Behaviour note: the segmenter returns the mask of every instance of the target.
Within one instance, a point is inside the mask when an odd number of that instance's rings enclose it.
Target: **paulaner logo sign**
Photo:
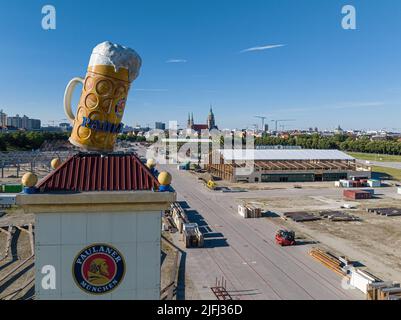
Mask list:
[[[94,130],[99,131],[101,131],[113,133],[121,133],[124,125],[123,123],[116,124],[105,121],[93,120],[87,117],[83,117],[82,123],[81,126],[84,127]]]
[[[85,248],[75,257],[72,268],[73,277],[77,285],[84,291],[90,294],[105,294],[111,292],[120,284],[124,277],[125,271],[125,262],[121,253],[115,248],[106,244],[94,244]]]

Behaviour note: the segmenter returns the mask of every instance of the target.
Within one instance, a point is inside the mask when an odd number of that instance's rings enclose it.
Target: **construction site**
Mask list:
[[[237,182],[222,180],[206,172],[172,165],[158,165],[154,168],[170,171],[173,179],[172,185],[177,193],[177,200],[164,210],[160,223],[161,242],[159,249],[161,253],[159,295],[161,300],[215,299],[219,300],[278,299],[392,300],[401,299],[400,231],[401,227],[401,194],[397,194],[397,181],[382,181],[379,185],[362,171],[359,179],[352,175],[353,182],[314,181],[302,182]],[[25,171],[30,171],[29,157],[25,157],[26,163],[20,161],[20,169],[12,165],[4,168],[3,184],[11,186],[6,189],[15,193],[1,193],[0,241],[0,299],[35,299],[35,217],[15,205],[16,186]],[[41,178],[50,174],[53,178],[42,179],[39,185],[45,188],[68,187],[68,180],[53,174],[53,165],[47,161],[50,155],[35,163],[35,170]],[[120,147],[122,151],[132,150],[146,163],[146,147],[140,144],[132,143]],[[369,194],[368,198],[350,197],[347,191],[359,191]],[[58,174],[66,174],[74,154],[61,161],[68,168]],[[80,163],[97,167],[96,160],[86,160],[82,158]],[[358,165],[357,160],[336,160]],[[97,187],[94,179],[85,188]],[[350,178],[351,173],[342,179]]]
[[[335,161],[349,162],[351,170],[344,176],[330,181],[286,182],[266,183],[241,181],[236,182],[225,180],[209,172],[179,168],[172,171],[178,196],[185,205],[181,210],[189,223],[197,223],[204,239],[202,248],[185,248],[182,237],[176,237],[172,226],[172,238],[186,253],[186,281],[188,288],[185,293],[186,298],[213,298],[230,299],[295,299],[288,291],[290,287],[298,293],[297,299],[400,299],[401,267],[399,263],[400,213],[400,195],[397,191],[397,181],[377,181],[371,178],[370,168],[352,157]],[[294,241],[289,242],[280,254],[274,242],[287,243],[276,237],[279,230],[285,238],[289,233],[285,230],[294,230]],[[339,289],[336,294],[324,284],[317,285],[312,274],[324,279]],[[282,282],[273,286],[275,294],[268,291],[275,281],[263,275],[273,273],[275,278],[280,278]],[[312,287],[320,287],[322,295],[314,296]],[[296,270],[296,266],[309,269],[305,274]],[[211,292],[204,287],[205,282],[210,283]],[[299,292],[300,287],[307,291],[303,294]],[[358,196],[349,197],[350,191]],[[296,281],[295,287],[289,280]],[[203,273],[203,267],[209,271]],[[254,286],[257,290],[248,290]],[[319,164],[325,161],[320,159]]]

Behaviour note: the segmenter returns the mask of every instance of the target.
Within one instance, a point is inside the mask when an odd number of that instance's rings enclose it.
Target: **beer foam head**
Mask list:
[[[131,82],[137,78],[139,71],[142,62],[140,56],[132,49],[116,44],[107,41],[97,45],[93,50],[90,59],[89,66],[102,65],[109,65],[114,67],[117,72],[121,68],[126,68],[129,72],[129,81]]]

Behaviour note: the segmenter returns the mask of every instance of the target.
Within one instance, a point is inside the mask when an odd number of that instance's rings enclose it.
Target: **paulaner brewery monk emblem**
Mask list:
[[[85,79],[77,77],[71,80],[67,85],[64,97],[64,108],[66,114],[73,126],[72,132],[69,140],[73,144],[87,151],[92,151],[109,152],[113,150],[117,135],[122,131],[123,127],[122,119],[130,86],[138,75],[141,64],[141,59],[135,51],[129,48],[109,42],[103,42],[93,49]],[[83,87],[77,109],[76,114],[73,113],[71,106],[71,99],[73,91],[78,83],[82,83]]]
[[[77,285],[86,292],[92,294],[105,294],[115,289],[122,282],[125,272],[125,264],[124,259],[120,252],[115,248],[106,244],[94,244],[80,251],[75,258],[72,267],[73,277]]]

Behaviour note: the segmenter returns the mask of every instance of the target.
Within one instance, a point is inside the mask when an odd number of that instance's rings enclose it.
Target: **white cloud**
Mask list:
[[[132,90],[136,91],[147,92],[165,92],[169,90],[167,89],[153,89],[139,88],[135,88]]]
[[[239,52],[241,53],[257,51],[262,51],[270,49],[282,47],[287,45],[284,44],[278,44],[274,45],[269,45],[253,47],[245,49]]]
[[[184,59],[170,59],[165,62],[167,63],[185,63],[188,61]]]
[[[386,102],[374,101],[372,102],[360,102],[344,103],[333,106],[332,109],[340,109],[357,108],[361,108],[378,107],[382,107],[386,105]],[[329,109],[330,107],[326,108]]]

